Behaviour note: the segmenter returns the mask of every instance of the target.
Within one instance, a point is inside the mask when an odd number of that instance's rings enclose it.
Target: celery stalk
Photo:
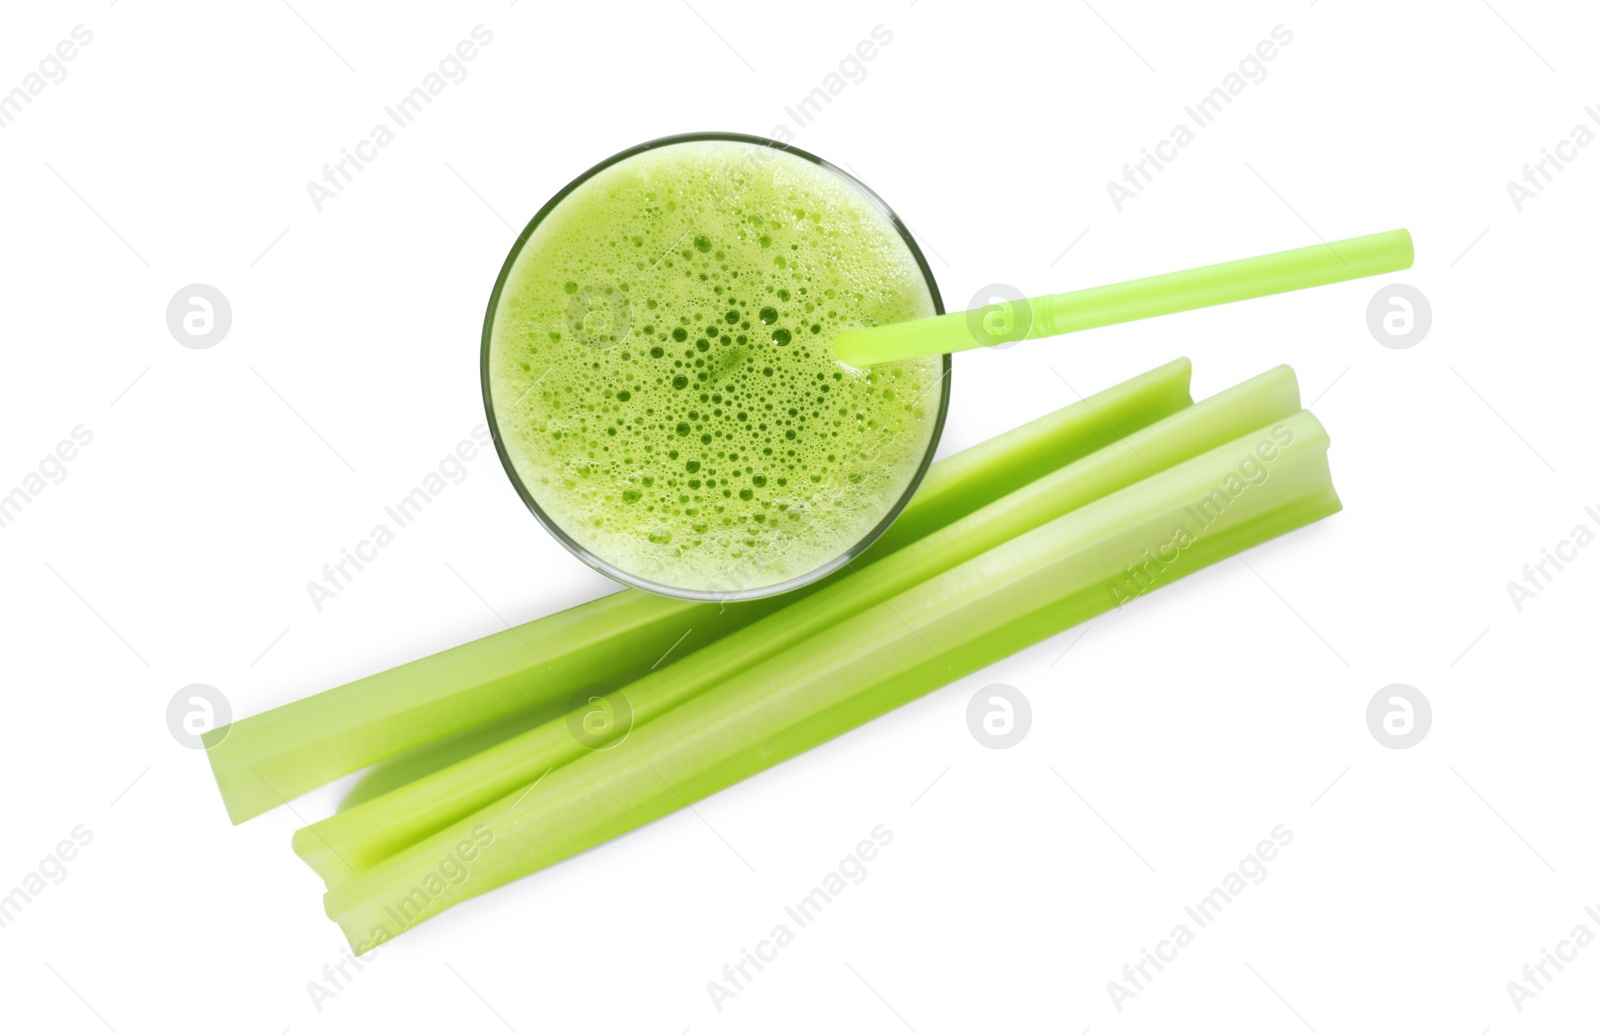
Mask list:
[[[1327,468],[1325,431],[1310,413],[1301,412],[1072,511],[815,635],[644,725],[613,749],[589,754],[551,772],[535,788],[507,796],[328,891],[324,905],[357,952],[365,951],[451,906],[603,842],[710,795],[1055,633],[1204,567],[1340,509]]]
[[[912,501],[880,539],[856,561],[858,567],[918,539],[1062,467],[1190,405],[1190,360],[1179,359],[937,461],[929,470]]]
[[[625,590],[230,724],[206,735],[208,757],[232,822],[242,822],[341,776],[436,741],[547,707],[562,706],[575,691],[658,662],[666,652],[694,650],[791,602],[796,594],[723,606],[670,599],[632,590]],[[863,554],[862,561],[884,556],[1008,493],[1043,473],[1188,406],[1189,362],[1180,359],[932,466],[917,494],[898,520]],[[834,582],[853,575],[844,570],[832,576]],[[827,579],[798,593],[815,592]]]
[[[562,709],[547,707],[512,715],[423,745],[398,756],[379,763],[366,770],[340,800],[337,810],[342,812],[408,785],[473,756],[564,713]],[[642,677],[645,672],[641,671],[633,677]]]
[[[1181,411],[1044,476],[870,565],[854,565],[855,576],[832,584],[628,686],[623,690],[635,728],[785,649],[926,580],[1072,510],[1232,440],[1254,428],[1288,417],[1300,408],[1293,371],[1285,365]],[[505,795],[535,783],[548,771],[578,758],[588,750],[558,717],[431,775],[297,831],[293,849],[332,886]]]

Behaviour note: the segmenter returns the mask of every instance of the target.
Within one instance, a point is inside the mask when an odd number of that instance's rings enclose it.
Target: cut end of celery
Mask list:
[[[286,803],[285,799],[274,790],[269,782],[247,763],[242,769],[230,764],[216,744],[220,744],[221,736],[211,743],[210,737],[227,731],[227,726],[205,735],[207,757],[227,814],[231,823],[237,825]]]
[[[318,834],[314,826],[303,826],[295,831],[292,838],[292,849],[330,888],[355,875],[357,871],[355,867],[339,855],[336,849]]]

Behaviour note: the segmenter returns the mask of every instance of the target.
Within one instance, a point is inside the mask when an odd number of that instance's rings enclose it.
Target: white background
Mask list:
[[[0,493],[14,488],[79,423],[95,438],[0,536],[0,893],[19,883],[79,823],[94,839],[0,934],[0,1027],[60,1031],[697,1030],[1572,1031],[1600,1006],[1600,945],[1587,948],[1518,1013],[1505,986],[1599,905],[1593,635],[1600,548],[1586,550],[1518,613],[1505,587],[1600,505],[1593,453],[1595,219],[1600,147],[1589,147],[1519,212],[1505,189],[1600,103],[1592,49],[1600,23],[1588,5],[1518,2],[1016,3],[893,2],[387,5],[260,0],[243,4],[8,4],[0,28],[0,90],[10,90],[79,23],[95,38],[0,134]],[[307,991],[344,944],[321,910],[319,882],[288,850],[294,828],[331,810],[341,785],[232,828],[201,756],[168,735],[166,702],[190,682],[221,687],[240,717],[606,592],[609,584],[562,551],[524,510],[489,454],[319,614],[305,588],[482,419],[476,360],[484,303],[515,232],[566,181],[614,151],[668,133],[715,128],[769,135],[782,124],[802,146],[857,172],[916,230],[951,308],[997,280],[1040,294],[1396,227],[1416,235],[1417,266],[1398,276],[1432,301],[1432,331],[1408,351],[1383,347],[1366,328],[1370,280],[958,358],[946,453],[1182,354],[1193,358],[1199,397],[1286,361],[1329,431],[1345,512],[1056,638],[675,816],[459,908],[396,941],[318,1011]],[[319,214],[304,190],[479,23],[494,33],[468,71]],[[705,989],[879,822],[895,841],[721,1013]],[[1119,1013],[1106,988],[1280,822],[1295,838],[1249,889]],[[1105,189],[1281,23],[1294,42],[1120,214]],[[169,297],[199,281],[232,301],[232,330],[211,350],[181,348],[164,323]],[[988,750],[967,731],[967,700],[998,681],[1029,696],[1034,726],[1018,747]],[[1427,694],[1435,723],[1419,746],[1390,750],[1367,731],[1368,699],[1397,681]],[[893,41],[804,129],[785,114],[881,23]]]

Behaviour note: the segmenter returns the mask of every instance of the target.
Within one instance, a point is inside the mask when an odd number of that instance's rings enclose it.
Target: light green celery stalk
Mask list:
[[[620,744],[555,769],[533,789],[509,795],[328,891],[324,907],[360,953],[451,906],[603,842],[710,795],[1038,641],[1203,567],[1339,510],[1326,463],[1327,434],[1311,414],[1301,412],[1068,513],[828,629],[641,726]]]
[[[209,758],[231,820],[240,823],[336,778],[451,736],[566,705],[572,694],[656,664],[669,650],[679,654],[715,640],[790,602],[796,594],[726,605],[676,600],[634,590],[625,590],[227,725],[205,735]],[[908,508],[862,557],[881,557],[1023,485],[1029,480],[1189,405],[1189,362],[1180,359],[1015,430],[931,468]],[[441,759],[422,755],[417,771]],[[797,592],[815,592],[827,580]]]
[[[870,565],[853,565],[854,576],[835,583],[607,696],[611,709],[625,708],[633,727],[655,719],[686,701],[795,644],[1052,519],[1299,410],[1295,374],[1285,365],[1183,410],[1046,475]],[[549,771],[611,741],[575,737],[566,718],[557,717],[433,774],[295,832],[293,849],[332,886],[505,795],[535,783]]]
[[[871,562],[1062,467],[1190,405],[1191,362],[1181,358],[953,454],[932,465],[912,501],[880,539],[855,562],[859,565]]]
[[[373,766],[364,772],[340,800],[336,810],[345,811],[407,785],[477,754],[565,712],[563,707],[518,713],[427,744]],[[625,677],[625,681],[644,676],[649,668]]]

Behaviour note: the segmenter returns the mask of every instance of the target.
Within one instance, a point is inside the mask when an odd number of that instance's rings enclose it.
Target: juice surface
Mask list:
[[[619,570],[660,586],[711,593],[761,589],[810,574],[858,544],[904,496],[930,448],[942,397],[942,359],[917,359],[859,371],[831,359],[827,345],[840,330],[934,315],[933,297],[914,256],[884,212],[832,170],[777,149],[726,141],[667,144],[617,162],[584,181],[541,221],[509,270],[491,324],[488,376],[497,428],[517,476],[542,510],[577,544]]]

